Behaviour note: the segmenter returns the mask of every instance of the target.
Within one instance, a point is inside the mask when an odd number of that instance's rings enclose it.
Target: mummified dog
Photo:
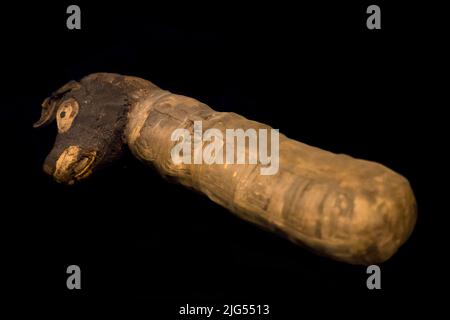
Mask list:
[[[41,118],[34,126],[39,127],[57,119],[58,134],[53,148],[44,163],[44,171],[60,182],[70,184],[87,177],[103,165],[112,162],[120,156],[123,149],[126,145],[138,159],[150,164],[164,176],[202,193],[242,218],[270,230],[281,234],[293,241],[322,255],[353,264],[370,264],[383,262],[392,256],[411,234],[416,221],[415,198],[408,182],[404,177],[377,163],[356,159],[346,155],[331,153],[279,135],[279,170],[273,175],[260,175],[261,163],[232,164],[228,163],[199,164],[172,161],[171,151],[177,142],[172,139],[172,133],[181,128],[193,133],[195,122],[201,121],[204,129],[215,128],[224,132],[228,129],[261,129],[272,130],[269,126],[249,120],[234,113],[216,112],[206,105],[194,99],[170,93],[143,79],[115,74],[99,73],[87,76],[78,82],[69,82],[44,101]]]

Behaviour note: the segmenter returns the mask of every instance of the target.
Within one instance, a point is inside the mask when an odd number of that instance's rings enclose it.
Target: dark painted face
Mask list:
[[[43,168],[46,173],[53,176],[59,182],[71,184],[88,176],[96,169],[113,161],[120,156],[124,146],[123,135],[130,103],[124,89],[117,85],[116,80],[111,78],[94,77],[92,78],[85,78],[79,82],[72,81],[61,88],[44,101],[41,118],[34,126],[39,127],[49,123],[56,119],[58,130],[58,134],[53,148],[45,160]]]

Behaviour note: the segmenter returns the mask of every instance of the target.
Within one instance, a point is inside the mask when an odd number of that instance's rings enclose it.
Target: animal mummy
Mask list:
[[[416,205],[414,195],[407,179],[382,165],[374,162],[352,158],[348,155],[336,154],[279,135],[279,170],[273,175],[260,175],[261,163],[231,164],[227,163],[199,164],[172,161],[171,151],[177,142],[172,139],[173,132],[180,128],[193,132],[195,122],[202,121],[203,129],[215,128],[225,133],[226,129],[261,129],[272,130],[270,126],[250,120],[232,112],[217,112],[199,101],[161,89],[149,81],[140,78],[107,73],[94,73],[78,81],[71,81],[55,92],[43,102],[41,118],[33,126],[38,127],[51,123],[56,117],[58,132],[54,146],[44,162],[43,170],[58,182],[72,184],[89,176],[98,169],[118,158],[127,145],[135,157],[156,169],[162,176],[199,192],[243,219],[284,236],[292,241],[321,255],[352,264],[369,264],[380,263],[390,258],[409,237],[416,222]],[[243,152],[249,152],[247,145]]]

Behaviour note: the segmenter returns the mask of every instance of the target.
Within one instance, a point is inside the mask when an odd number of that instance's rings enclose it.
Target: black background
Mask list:
[[[412,314],[426,305],[428,311],[434,311],[440,304],[438,290],[443,289],[446,270],[445,232],[438,230],[448,212],[438,206],[448,191],[438,183],[444,180],[445,146],[441,141],[445,127],[444,102],[439,96],[447,87],[440,58],[445,40],[438,15],[442,8],[407,2],[394,4],[375,1],[382,9],[382,30],[366,30],[366,9],[371,2],[350,3],[337,1],[292,4],[277,2],[247,4],[228,2],[177,4],[148,1],[116,3],[77,1],[81,8],[82,30],[67,30],[66,23],[68,2],[1,5],[3,78],[1,107],[3,200],[2,221],[4,282],[11,286],[2,286],[10,296],[46,301],[49,305],[62,303],[70,311],[89,304],[108,310],[129,302],[141,306],[150,318],[175,318],[179,306],[187,304],[271,304],[273,318],[295,313],[295,318],[305,317],[308,309],[318,315],[367,317],[374,314],[389,315],[393,312]],[[219,111],[234,111],[248,118],[269,124],[291,138],[332,151],[382,163],[409,178],[418,202],[419,218],[414,234],[394,257],[382,265],[382,290],[369,291],[366,287],[366,268],[331,261],[299,248],[287,241],[240,220],[205,197],[167,182],[128,154],[113,167],[74,187],[59,186],[42,172],[41,166],[54,141],[56,125],[34,131],[31,124],[39,118],[41,101],[53,91],[72,79],[78,79],[92,72],[112,72],[143,77],[172,92],[194,97]],[[82,272],[82,291],[69,291],[66,287],[66,267],[72,264],[80,265]],[[431,297],[433,304],[424,304]]]

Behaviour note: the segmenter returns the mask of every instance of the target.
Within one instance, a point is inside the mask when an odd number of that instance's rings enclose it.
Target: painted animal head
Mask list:
[[[45,160],[43,168],[46,173],[53,176],[59,182],[71,184],[90,175],[93,170],[111,162],[120,156],[124,147],[123,133],[127,122],[127,114],[133,99],[130,95],[130,86],[136,87],[136,83],[126,81],[124,76],[113,74],[99,73],[85,77],[79,82],[71,81],[55,92],[43,102],[41,118],[33,126],[40,127],[50,123],[56,119],[58,132],[53,148]]]

